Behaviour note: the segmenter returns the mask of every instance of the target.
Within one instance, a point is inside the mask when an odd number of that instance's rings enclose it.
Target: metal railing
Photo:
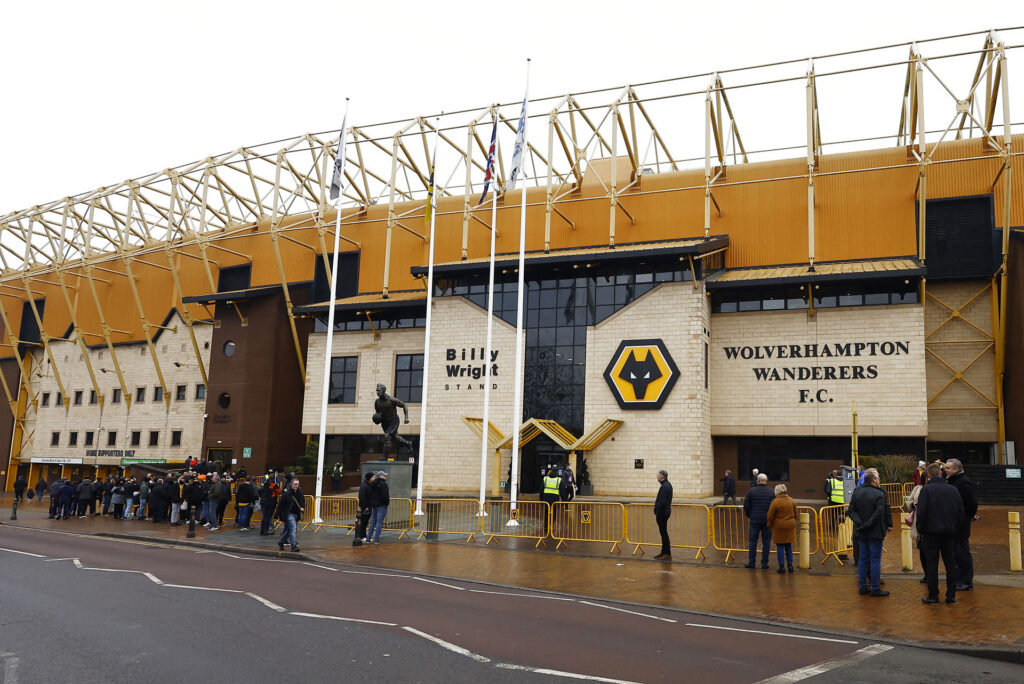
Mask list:
[[[668,520],[667,530],[672,548],[687,548],[696,550],[695,558],[706,557],[705,550],[711,545],[711,531],[710,508],[701,504],[676,504],[671,507],[671,514]],[[653,511],[654,505],[643,503],[630,503],[625,506],[626,524],[626,542],[634,547],[632,554],[644,553],[642,546],[660,546],[662,542]]]
[[[615,502],[557,502],[551,505],[549,533],[552,538],[558,541],[555,550],[567,545],[568,541],[607,543],[611,544],[611,551],[619,550],[619,544],[623,541],[626,524],[626,511],[623,504]]]
[[[825,556],[821,562],[823,565],[830,557],[834,557],[843,566],[843,561],[840,557],[852,552],[852,522],[846,516],[846,505],[832,505],[823,507],[818,512],[818,546]]]
[[[739,505],[718,505],[711,509],[712,529],[712,544],[716,550],[726,552],[726,562],[730,561],[733,554],[740,552],[747,552],[749,545],[749,522],[744,514],[743,507]]]
[[[487,537],[486,544],[491,544],[497,537],[536,539],[535,548],[542,545],[550,527],[551,512],[548,503],[543,501],[518,501],[516,510],[512,512],[510,501],[485,501],[483,511],[486,515],[479,517],[480,532]],[[517,525],[509,525],[509,521],[516,521]]]
[[[887,496],[888,503],[891,508],[902,508],[905,502],[904,495],[904,483],[881,483],[880,487]]]
[[[412,522],[411,530],[418,533],[417,541],[428,534],[452,534],[466,537],[466,542],[475,541],[475,536],[480,533],[479,501],[473,499],[421,499],[424,515],[418,516],[410,515]]]

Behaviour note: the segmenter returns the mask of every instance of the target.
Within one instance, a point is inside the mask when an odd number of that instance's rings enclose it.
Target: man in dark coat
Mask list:
[[[964,523],[964,503],[959,492],[942,478],[940,464],[932,463],[927,466],[928,482],[920,491],[915,514],[918,532],[922,535],[925,558],[925,573],[929,595],[921,602],[932,605],[938,604],[938,560],[941,555],[946,573],[946,603],[955,603],[956,588],[955,535]]]
[[[722,505],[727,505],[730,499],[731,499],[733,505],[736,505],[736,482],[731,470],[726,470],[724,475],[721,480],[723,483],[723,498]]]
[[[72,507],[75,494],[75,486],[70,482],[65,480],[58,494],[58,507],[57,518],[68,519],[69,515],[73,512]]]
[[[52,519],[60,516],[59,497],[60,490],[61,490],[65,481],[61,478],[57,478],[50,486],[49,492],[50,494],[50,506],[48,518]]]
[[[853,492],[847,513],[854,526],[855,541],[859,546],[858,567],[859,593],[882,597],[890,594],[880,588],[881,558],[884,537],[892,529],[892,517],[886,494],[878,485],[878,477],[872,470],[865,471],[864,484]]]
[[[42,474],[41,474],[35,486],[37,499],[41,504],[44,493],[47,489],[47,484]]]
[[[259,491],[260,497],[261,521],[260,536],[268,536],[272,534],[271,532],[280,489],[278,483],[274,480],[265,478],[263,484]]]
[[[668,479],[668,474],[666,470],[659,470],[657,477],[658,482],[660,483],[654,506],[654,513],[662,542],[661,552],[654,559],[671,561],[671,544],[667,529],[667,524],[671,514],[671,510],[673,494],[673,488]]]
[[[371,485],[370,490],[371,518],[367,537],[373,544],[379,544],[390,501],[390,495],[386,471],[381,470],[376,472],[374,480]]]
[[[978,503],[976,498],[974,484],[967,478],[961,461],[957,459],[950,459],[945,463],[948,484],[956,488],[960,495],[964,505],[964,523],[956,532],[954,538],[954,550],[957,568],[957,591],[973,591],[974,566],[970,545],[971,524],[978,510]]]
[[[773,491],[767,487],[767,474],[761,473],[757,475],[756,485],[751,488],[744,500],[744,513],[749,519],[748,563],[745,567],[753,570],[756,562],[758,538],[761,537],[762,549],[761,567],[766,570],[769,566],[769,554],[771,542],[771,531],[767,523],[767,514],[774,496]]]
[[[251,529],[249,525],[252,516],[254,505],[259,497],[256,487],[245,478],[236,479],[235,499],[236,497],[236,525],[240,530],[245,531]]]
[[[283,552],[285,543],[289,541],[292,552],[298,552],[299,548],[296,537],[297,525],[302,518],[304,511],[304,496],[300,488],[298,478],[293,478],[281,496],[277,508],[276,516],[283,524],[283,531],[278,543],[279,549]]]
[[[372,512],[371,499],[371,487],[375,477],[374,473],[371,471],[366,473],[363,481],[360,485],[358,495],[358,507],[356,524],[354,534],[353,546],[361,546],[368,541],[367,534],[367,526]]]
[[[15,497],[15,501],[20,503],[24,499],[24,494],[27,484],[24,476],[18,476],[13,486]]]

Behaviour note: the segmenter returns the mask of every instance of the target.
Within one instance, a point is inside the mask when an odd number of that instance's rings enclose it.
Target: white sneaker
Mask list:
[[[210,526],[209,531],[215,531],[219,529],[219,527],[211,527]]]

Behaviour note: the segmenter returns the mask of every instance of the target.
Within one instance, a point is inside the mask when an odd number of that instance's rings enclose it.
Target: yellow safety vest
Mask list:
[[[552,477],[546,476],[544,479],[544,494],[546,495],[551,494],[558,496],[561,479],[557,477]]]
[[[834,504],[845,504],[844,487],[842,480],[834,478],[829,479],[831,489],[830,494],[830,502]]]

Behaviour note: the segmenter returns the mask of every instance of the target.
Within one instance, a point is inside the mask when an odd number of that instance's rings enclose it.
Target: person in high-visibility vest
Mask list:
[[[829,505],[840,505],[845,503],[844,489],[844,485],[837,471],[833,470],[828,480],[826,480],[826,486]]]
[[[549,468],[543,480],[543,487],[541,496],[541,500],[547,502],[551,507],[560,500],[559,491],[561,483],[561,478],[557,476],[556,472],[554,468]]]

